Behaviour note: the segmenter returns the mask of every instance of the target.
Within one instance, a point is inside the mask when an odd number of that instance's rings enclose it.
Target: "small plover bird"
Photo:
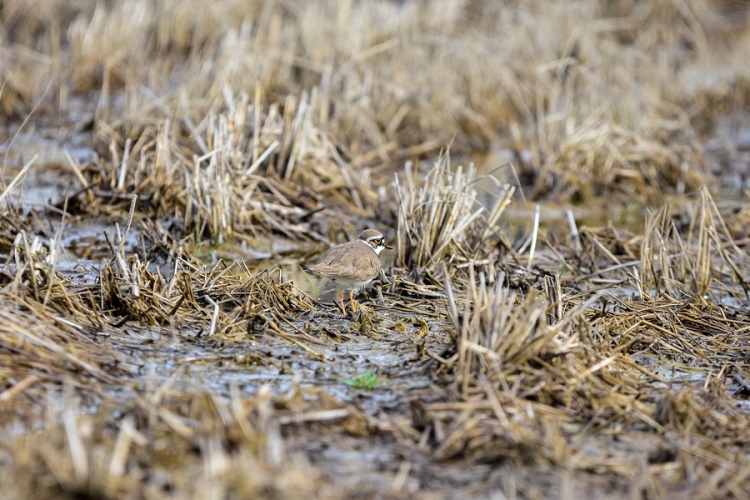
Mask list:
[[[354,290],[369,283],[379,274],[382,267],[379,255],[382,250],[394,248],[384,242],[383,236],[379,231],[372,229],[367,229],[360,234],[357,240],[344,243],[331,248],[323,260],[318,264],[309,268],[313,272],[329,279],[335,283],[339,289],[339,295],[342,311],[346,316],[346,310],[343,298],[343,288],[350,288],[350,305],[352,304]]]

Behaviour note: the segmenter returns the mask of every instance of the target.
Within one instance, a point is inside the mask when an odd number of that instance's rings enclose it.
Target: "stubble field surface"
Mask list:
[[[475,0],[227,0],[212,2],[193,0],[0,0],[0,498],[213,498],[606,499],[750,498],[750,64],[750,5],[740,0],[479,1]],[[394,249],[382,252],[383,272],[342,313],[334,286],[307,270],[334,244],[352,240],[365,228],[379,229]]]

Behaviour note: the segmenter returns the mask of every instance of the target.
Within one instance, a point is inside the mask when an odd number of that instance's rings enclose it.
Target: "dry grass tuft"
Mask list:
[[[484,254],[488,245],[502,245],[496,225],[510,201],[514,188],[502,184],[492,207],[484,207],[478,199],[477,176],[473,164],[465,171],[459,166],[455,173],[451,171],[449,156],[445,155],[439,159],[421,183],[416,180],[411,165],[407,164],[403,181],[397,175],[396,182],[399,205],[395,264],[410,270],[435,270],[440,261],[447,259],[451,267],[471,261]]]
[[[0,472],[4,487],[3,496],[9,498],[50,497],[77,497],[118,498],[124,495],[169,495],[179,499],[217,494],[257,498],[323,498],[333,493],[319,487],[316,471],[300,456],[287,454],[282,446],[280,419],[273,415],[273,401],[266,396],[254,400],[240,399],[237,390],[231,403],[221,402],[209,393],[158,391],[134,399],[123,416],[121,408],[124,402],[105,404],[98,414],[86,414],[77,397],[64,391],[57,416],[62,423],[52,423],[42,431],[16,437],[1,447],[13,458]]]
[[[741,451],[750,416],[736,407],[733,395],[747,391],[744,357],[749,339],[750,319],[744,312],[720,303],[721,292],[732,288],[733,268],[726,255],[736,262],[742,259],[707,192],[700,196],[691,219],[680,230],[673,222],[671,241],[691,242],[674,245],[662,239],[658,245],[669,258],[661,268],[676,272],[681,262],[686,270],[704,269],[674,280],[695,287],[701,280],[689,281],[689,276],[704,276],[704,290],[717,304],[708,303],[688,287],[671,296],[666,286],[654,293],[635,276],[635,293],[632,298],[600,292],[565,296],[555,275],[545,277],[544,291],[509,289],[507,277],[490,267],[476,275],[471,265],[464,291],[456,290],[448,279],[446,293],[455,331],[453,348],[432,362],[455,400],[422,405],[416,423],[430,436],[434,457],[441,459],[464,457],[473,461],[502,460],[517,464],[549,464],[608,473],[632,479],[637,474],[628,451],[614,451],[606,435],[624,436],[641,431],[653,438],[638,438],[653,459],[646,468],[658,491],[665,492],[691,476],[699,478],[693,492],[710,490],[713,496],[731,493],[739,498],[750,489],[750,482],[742,472],[750,461]],[[658,224],[648,222],[642,259],[653,259],[647,242],[659,239]],[[622,264],[601,271],[602,276],[622,272]],[[663,468],[665,461],[680,471],[675,476]],[[610,258],[615,254],[600,243],[597,248]]]
[[[280,3],[226,1],[213,4],[134,1],[63,6],[54,0],[38,0],[33,7],[16,3],[4,10],[0,107],[24,113],[43,100],[42,112],[77,110],[74,95],[96,91],[94,118],[98,151],[107,152],[113,139],[121,156],[130,137],[135,151],[153,144],[159,129],[168,131],[171,142],[181,136],[190,147],[182,168],[192,171],[194,154],[220,178],[241,170],[236,159],[215,151],[215,146],[244,146],[235,142],[247,133],[256,140],[240,153],[253,164],[275,139],[279,141],[275,171],[288,181],[299,163],[329,164],[325,172],[333,173],[341,159],[355,167],[340,184],[313,177],[313,186],[358,191],[362,166],[386,165],[392,160],[432,151],[452,141],[454,154],[496,142],[524,160],[518,166],[524,178],[535,178],[536,194],[569,198],[579,203],[612,191],[654,203],[666,193],[695,190],[705,178],[701,143],[691,125],[713,117],[711,106],[695,106],[713,82],[708,75],[718,74],[728,90],[748,79],[747,50],[737,34],[744,25],[718,10],[710,0],[633,3],[584,1],[573,7],[528,0],[512,4],[477,4],[454,0],[426,4],[381,2],[310,2],[296,8]],[[261,143],[259,132],[266,125],[276,137]],[[196,191],[191,197],[199,204],[208,203]],[[211,223],[221,225],[206,206]],[[226,113],[224,128],[219,117]]]
[[[662,291],[673,296],[701,296],[712,295],[711,300],[716,301],[720,300],[716,293],[725,293],[740,287],[748,294],[748,284],[741,269],[750,264],[750,257],[734,241],[720,213],[708,191],[703,189],[689,220],[682,223],[673,219],[666,207],[647,220],[645,237],[641,247],[642,279],[639,283],[642,296],[649,297]],[[679,229],[676,224],[685,224],[685,228]]]
[[[4,291],[0,297],[2,320],[0,330],[0,358],[3,367],[0,379],[0,407],[6,421],[10,421],[12,416],[16,418],[29,418],[38,411],[43,404],[46,388],[68,382],[78,387],[89,386],[95,395],[99,383],[113,383],[118,375],[116,360],[103,344],[91,337],[86,330],[44,308],[40,304]]]
[[[311,225],[317,222],[316,214],[326,208],[342,208],[363,214],[372,209],[375,200],[367,170],[356,170],[341,158],[318,117],[321,104],[318,92],[286,100],[283,105],[265,105],[257,91],[253,101],[247,95],[236,97],[228,92],[225,96],[226,113],[206,116],[197,126],[188,120],[178,124],[168,119],[144,130],[137,141],[126,140],[118,133],[110,130],[107,140],[111,161],[84,169],[84,188],[79,197],[89,196],[91,187],[96,187],[96,196],[109,204],[127,201],[131,193],[139,194],[139,209],[161,217],[176,216],[185,230],[210,237],[219,242],[234,237],[235,233],[258,233],[275,232],[291,238],[305,238],[311,231]],[[76,205],[82,210],[101,210],[100,206],[81,201]],[[189,139],[180,138],[184,133]]]
[[[293,283],[282,280],[280,274],[268,271],[255,274],[238,273],[237,266],[228,267],[222,260],[210,268],[180,259],[176,261],[173,275],[167,280],[158,272],[151,272],[135,254],[126,259],[122,253],[102,268],[98,285],[90,287],[90,296],[99,303],[100,310],[118,326],[134,321],[139,323],[172,326],[190,323],[210,337],[238,340],[247,335],[269,332],[289,338],[294,336],[283,332],[283,325],[290,324],[291,319],[313,308],[312,300],[294,287]]]

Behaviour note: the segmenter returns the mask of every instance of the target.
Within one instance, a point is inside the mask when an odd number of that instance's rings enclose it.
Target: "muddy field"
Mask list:
[[[750,9],[743,0],[476,1],[470,0],[86,1],[0,1],[0,498],[289,499],[400,498],[409,499],[750,498],[750,179]],[[393,248],[381,253],[382,273],[341,309],[336,285],[308,270],[334,245],[350,241],[366,228],[378,229]]]

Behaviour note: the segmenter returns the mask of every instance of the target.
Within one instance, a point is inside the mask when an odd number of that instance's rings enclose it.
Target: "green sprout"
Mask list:
[[[357,376],[350,380],[340,379],[341,382],[348,386],[360,389],[366,389],[371,390],[375,388],[380,382],[377,373],[372,371],[368,371],[361,375]]]

